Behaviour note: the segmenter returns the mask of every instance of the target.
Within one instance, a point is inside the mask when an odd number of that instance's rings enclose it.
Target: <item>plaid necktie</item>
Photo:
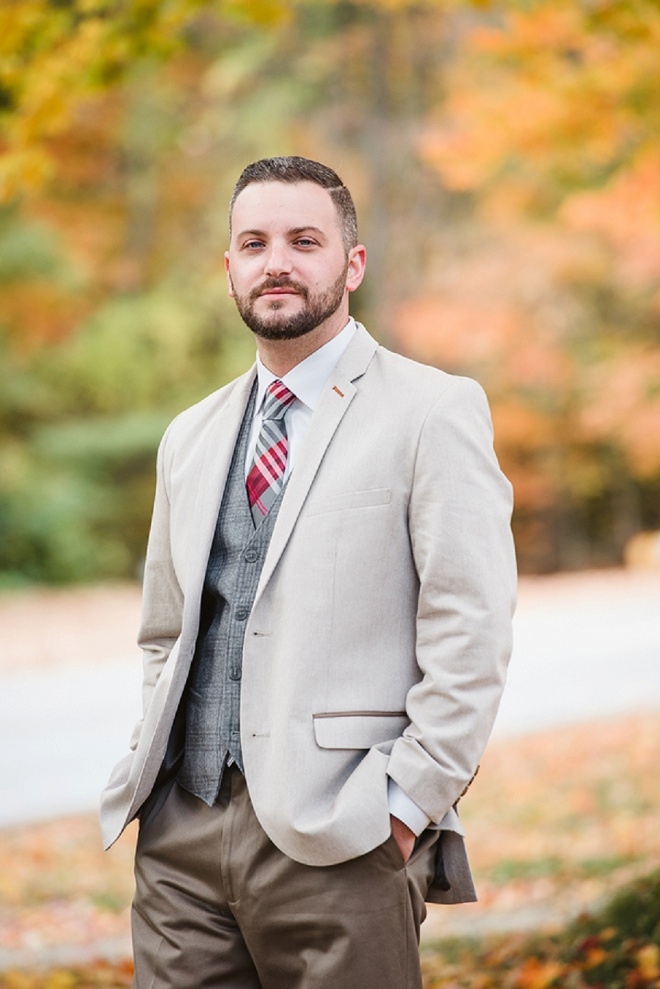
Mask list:
[[[288,449],[288,441],[284,416],[287,408],[295,399],[295,395],[279,380],[274,380],[268,387],[265,395],[261,426],[256,444],[253,463],[247,476],[246,484],[251,511],[256,526],[265,517],[282,489]]]

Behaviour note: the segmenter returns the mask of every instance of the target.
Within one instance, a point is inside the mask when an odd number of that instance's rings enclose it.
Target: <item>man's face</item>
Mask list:
[[[327,190],[312,182],[288,183],[273,181],[248,185],[239,195],[233,205],[231,246],[225,257],[230,292],[245,323],[256,335],[269,340],[298,338],[308,333],[336,314],[343,325],[348,317],[348,292],[352,287],[351,251],[346,257],[337,210]]]

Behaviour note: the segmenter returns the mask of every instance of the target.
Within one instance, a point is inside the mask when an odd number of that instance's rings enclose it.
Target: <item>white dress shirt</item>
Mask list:
[[[267,388],[274,380],[280,380],[297,398],[287,409],[284,416],[288,440],[288,450],[285,474],[285,481],[293,469],[301,446],[327,380],[355,334],[356,326],[352,317],[345,327],[327,343],[315,351],[280,378],[264,366],[258,354],[256,359],[258,379],[255,411],[247,447],[245,470],[246,478],[251,467],[262,418],[263,403]]]
[[[272,381],[279,380],[297,397],[287,409],[284,416],[289,442],[285,475],[285,481],[295,466],[297,456],[307,433],[314,413],[327,380],[354,336],[356,329],[355,321],[350,317],[345,327],[327,343],[315,351],[280,378],[265,367],[257,354],[257,368],[258,380],[255,410],[247,448],[245,471],[246,478],[252,465],[256,443],[262,419],[262,412],[265,393]],[[394,780],[390,779],[388,783],[388,801],[390,812],[404,823],[418,836],[431,821],[421,808],[408,796]]]

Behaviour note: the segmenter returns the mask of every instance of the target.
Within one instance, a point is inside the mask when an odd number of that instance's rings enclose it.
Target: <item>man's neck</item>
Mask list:
[[[308,333],[295,339],[273,340],[256,337],[256,344],[261,361],[265,367],[280,378],[287,374],[293,368],[331,340],[345,327],[348,321],[348,313],[343,311],[338,312]]]

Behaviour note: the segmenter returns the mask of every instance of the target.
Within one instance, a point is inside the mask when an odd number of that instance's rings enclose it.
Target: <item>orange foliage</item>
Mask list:
[[[17,353],[28,354],[44,344],[56,344],[67,338],[92,307],[92,301],[79,294],[75,294],[50,282],[34,280],[27,285],[23,284],[2,287],[2,317],[6,324],[15,331],[11,334]]]
[[[485,384],[492,403],[498,450],[515,487],[518,506],[538,513],[525,537],[532,544],[531,529],[543,531],[542,512],[549,507],[562,522],[546,532],[546,546],[558,541],[573,503],[612,499],[608,508],[622,532],[643,522],[642,514],[625,518],[615,492],[653,489],[660,475],[660,350],[657,333],[660,295],[660,82],[657,69],[660,46],[660,7],[650,0],[613,0],[605,4],[577,4],[569,0],[537,0],[529,4],[504,3],[490,22],[467,25],[445,81],[446,98],[429,117],[417,143],[419,154],[439,175],[447,188],[468,196],[488,244],[468,251],[454,263],[465,270],[462,278],[436,280],[426,299],[402,312],[402,334],[414,352],[473,374]],[[486,251],[499,255],[499,284],[483,278],[479,258]],[[645,526],[657,529],[657,513],[651,511]],[[479,342],[464,339],[469,332],[480,337]],[[600,521],[613,530],[604,513]]]
[[[620,258],[620,272],[624,279],[634,285],[644,286],[657,280],[660,270],[660,146],[645,150],[631,165],[630,170],[617,175],[601,189],[580,192],[567,197],[561,211],[561,217],[570,228],[595,232],[602,235],[618,253]]]
[[[597,440],[613,437],[618,438],[636,469],[643,475],[650,475],[660,471],[660,351],[649,349],[635,348],[625,355],[619,355],[614,365],[607,364],[594,369],[590,376],[590,400],[582,412],[582,426],[586,434]]]
[[[554,984],[559,977],[564,974],[564,966],[558,962],[544,961],[532,956],[524,960],[516,973],[512,985],[517,989],[545,989]]]
[[[398,321],[398,330],[408,346],[425,361],[447,367],[465,367],[501,359],[506,352],[511,341],[521,333],[520,316],[512,307],[492,305],[457,298],[432,296],[419,298],[402,307]]]

